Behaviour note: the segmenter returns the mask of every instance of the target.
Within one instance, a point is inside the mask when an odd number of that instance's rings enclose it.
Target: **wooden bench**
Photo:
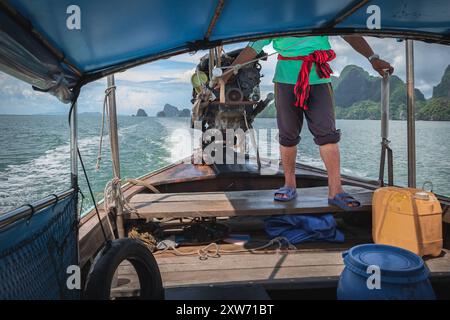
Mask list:
[[[252,190],[246,191],[212,192],[172,193],[150,194],[137,194],[130,199],[130,203],[137,210],[137,214],[132,214],[130,218],[155,218],[210,217],[249,216],[260,216],[290,214],[333,213],[342,211],[341,209],[328,204],[328,187],[313,187],[297,189],[298,195],[296,199],[288,202],[281,202],[273,200],[275,190]],[[361,202],[361,211],[370,211],[373,191],[360,187],[346,186],[345,190]]]

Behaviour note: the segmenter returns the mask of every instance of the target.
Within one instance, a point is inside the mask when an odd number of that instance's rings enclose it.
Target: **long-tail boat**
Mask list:
[[[283,172],[279,164],[263,157],[243,153],[243,164],[194,162],[195,155],[130,181],[121,181],[117,129],[114,74],[147,63],[185,53],[208,50],[203,71],[209,81],[220,76],[217,72],[222,62],[222,46],[245,41],[285,36],[338,35],[362,35],[404,40],[407,67],[408,187],[416,187],[415,159],[413,46],[414,40],[450,45],[450,5],[444,0],[375,1],[365,0],[320,1],[292,0],[265,1],[215,0],[176,1],[172,0],[96,1],[8,0],[0,2],[0,70],[28,83],[36,90],[54,95],[63,102],[69,104],[71,187],[39,201],[25,205],[0,216],[0,299],[43,299],[115,298],[128,297],[180,299],[234,299],[307,298],[319,292],[320,297],[335,297],[336,284],[343,269],[342,253],[357,244],[372,242],[371,231],[372,194],[379,187],[395,184],[388,137],[388,99],[384,99],[380,109],[383,113],[381,141],[380,179],[375,181],[349,176],[342,176],[344,188],[362,203],[360,211],[348,213],[327,203],[327,175],[324,170],[297,163],[296,172],[299,197],[293,202],[273,202],[273,190],[283,184]],[[107,94],[114,179],[110,182],[108,196],[82,217],[79,211],[79,174],[84,167],[77,145],[77,101],[82,87],[104,77],[108,78]],[[293,246],[282,239],[270,239],[264,231],[264,217],[280,215],[332,213],[347,240],[342,243],[311,242]],[[217,98],[204,102],[194,90],[193,122],[198,120],[212,128],[225,129],[230,125],[249,131],[255,116],[269,103],[271,98],[251,97],[238,91],[225,95],[220,87]],[[431,280],[439,297],[449,293],[450,267],[449,248],[450,198],[438,194],[443,212],[443,254],[426,260]],[[238,234],[248,237],[246,241],[224,241],[225,235]],[[377,13],[382,26],[370,24]],[[384,179],[386,153],[389,178]],[[196,235],[186,241],[188,230]],[[241,154],[233,150],[233,159]],[[159,236],[166,240],[153,242]]]

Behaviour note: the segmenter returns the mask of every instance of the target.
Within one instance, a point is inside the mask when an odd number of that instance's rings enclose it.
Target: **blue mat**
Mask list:
[[[266,219],[265,220],[265,230],[270,237],[273,238],[281,236],[287,238],[292,244],[296,244],[304,242],[313,241],[344,242],[344,234],[337,229],[335,220],[332,214],[314,215],[303,215],[288,215],[272,216]]]

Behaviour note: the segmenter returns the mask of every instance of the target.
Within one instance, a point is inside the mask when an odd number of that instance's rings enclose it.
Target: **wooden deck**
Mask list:
[[[310,188],[299,188],[297,197],[294,201],[284,202],[273,201],[274,190],[260,190],[217,192],[164,193],[158,194],[137,194],[130,199],[131,205],[137,209],[137,213],[130,218],[160,218],[169,217],[173,218],[192,217],[221,217],[263,215],[296,214],[313,213],[339,212],[343,210],[327,203],[328,187],[312,187]],[[346,190],[362,203],[361,211],[371,210],[372,191],[361,187],[347,186]]]
[[[199,260],[198,256],[165,256],[157,257],[158,264],[162,275],[164,286],[172,296],[175,288],[215,287],[226,288],[232,285],[242,287],[257,286],[258,291],[261,285],[264,289],[317,288],[321,286],[335,286],[344,267],[342,256],[343,250],[326,251],[316,252],[307,250],[287,253],[245,253],[225,254],[218,258],[210,258],[206,260]],[[139,287],[136,275],[132,266],[125,263],[119,270],[119,284],[124,282],[124,285],[114,288],[111,293],[116,297],[139,295]],[[427,265],[431,272],[431,278],[436,277],[450,276],[450,253],[447,249],[441,257],[426,260]],[[257,296],[262,296],[259,291]]]

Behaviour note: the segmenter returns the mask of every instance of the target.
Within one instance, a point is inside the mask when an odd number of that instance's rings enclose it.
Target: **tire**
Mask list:
[[[97,255],[87,277],[83,298],[89,300],[109,300],[112,280],[115,272],[122,261],[128,260],[133,266],[138,276],[140,288],[140,294],[139,299],[153,300],[164,299],[164,290],[162,284],[162,280],[158,266],[154,257],[147,247],[138,240],[127,238],[113,240],[108,243]]]

